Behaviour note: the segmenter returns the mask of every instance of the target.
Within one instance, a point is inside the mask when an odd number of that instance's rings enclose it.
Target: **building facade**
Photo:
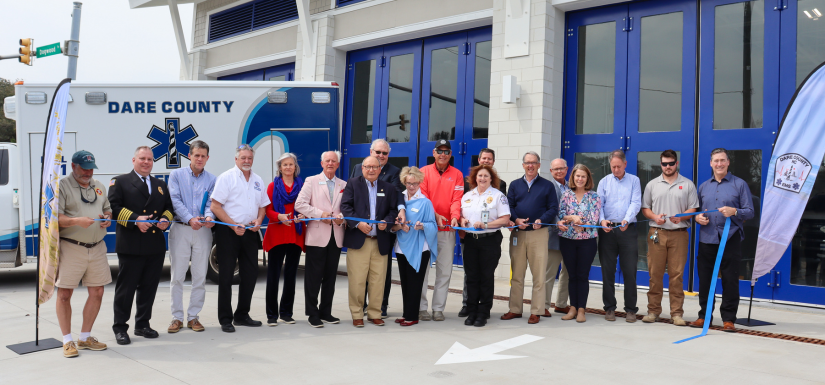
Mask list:
[[[542,156],[541,174],[549,178],[550,160],[562,156],[569,164],[584,163],[593,171],[596,181],[610,172],[605,154],[617,148],[627,151],[629,172],[640,177],[643,185],[660,174],[659,154],[670,147],[680,154],[680,173],[700,184],[711,177],[710,151],[725,146],[731,155],[731,172],[747,181],[759,209],[771,150],[786,108],[798,85],[825,59],[825,0],[655,0],[624,2],[606,0],[195,0],[191,43],[179,36],[183,80],[272,80],[335,81],[341,86],[342,177],[367,154],[370,141],[385,137],[392,145],[391,161],[398,166],[431,164],[434,140],[449,139],[454,150],[454,165],[466,173],[484,146],[497,150],[496,168],[506,182],[522,176],[521,155],[534,150]],[[825,305],[825,180],[821,174],[794,240],[773,272],[756,282],[754,297],[772,301]],[[741,270],[741,294],[748,294],[757,234],[762,224],[758,217],[746,224]],[[181,30],[174,0],[130,0],[132,8],[169,5],[176,31]],[[644,224],[639,239],[638,283],[648,283]],[[698,289],[694,256],[687,264],[686,289]],[[507,278],[510,265],[505,242],[498,275]],[[601,281],[601,269],[594,265],[590,278]]]

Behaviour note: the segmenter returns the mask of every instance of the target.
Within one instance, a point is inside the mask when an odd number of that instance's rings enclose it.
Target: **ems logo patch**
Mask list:
[[[157,161],[166,156],[166,169],[175,169],[181,167],[181,157],[188,158],[190,150],[190,142],[199,136],[191,124],[181,129],[180,118],[166,118],[164,128],[153,125],[147,137],[156,143],[152,148],[154,160]]]
[[[95,191],[98,196],[102,196],[103,194],[102,190],[99,188],[95,188]]]
[[[775,170],[774,187],[792,192],[799,193],[811,171],[813,165],[805,158],[799,154],[789,153],[778,157],[774,166]]]

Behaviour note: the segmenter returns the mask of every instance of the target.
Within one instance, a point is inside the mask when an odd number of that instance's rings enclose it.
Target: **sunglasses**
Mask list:
[[[389,154],[389,152],[379,151],[375,151],[374,149],[375,154],[378,155],[383,155],[385,156]]]
[[[451,150],[447,149],[437,149],[435,150],[437,154],[450,154],[451,152]]]
[[[671,167],[675,166],[677,162],[675,161],[671,161],[673,162],[661,162],[661,166],[664,167]]]
[[[90,201],[85,198],[83,194],[83,189],[79,187],[80,191],[80,197],[82,202],[89,204],[96,202],[98,196],[96,192],[95,194],[93,189],[93,193],[94,199]]]

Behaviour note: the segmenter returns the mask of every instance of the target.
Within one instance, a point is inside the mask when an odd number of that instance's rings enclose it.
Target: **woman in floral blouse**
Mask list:
[[[598,225],[601,205],[597,192],[592,191],[594,184],[590,170],[582,164],[576,164],[572,169],[569,181],[570,190],[565,191],[562,195],[560,202],[558,227],[559,231],[559,245],[564,263],[570,275],[569,284],[570,308],[569,313],[561,318],[568,321],[574,318],[580,323],[586,321],[585,312],[589,288],[589,272],[597,251],[597,228],[583,228],[579,225]]]

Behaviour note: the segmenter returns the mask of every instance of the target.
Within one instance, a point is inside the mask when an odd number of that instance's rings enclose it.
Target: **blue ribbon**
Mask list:
[[[731,221],[730,217],[727,217],[725,223],[716,258],[707,301],[705,319],[702,332],[698,335],[674,342],[674,344],[678,344],[705,336],[708,332],[712,317],[713,309],[713,304],[715,297],[715,290],[722,258],[727,241],[730,228]],[[697,225],[697,233],[698,235],[700,225]]]

